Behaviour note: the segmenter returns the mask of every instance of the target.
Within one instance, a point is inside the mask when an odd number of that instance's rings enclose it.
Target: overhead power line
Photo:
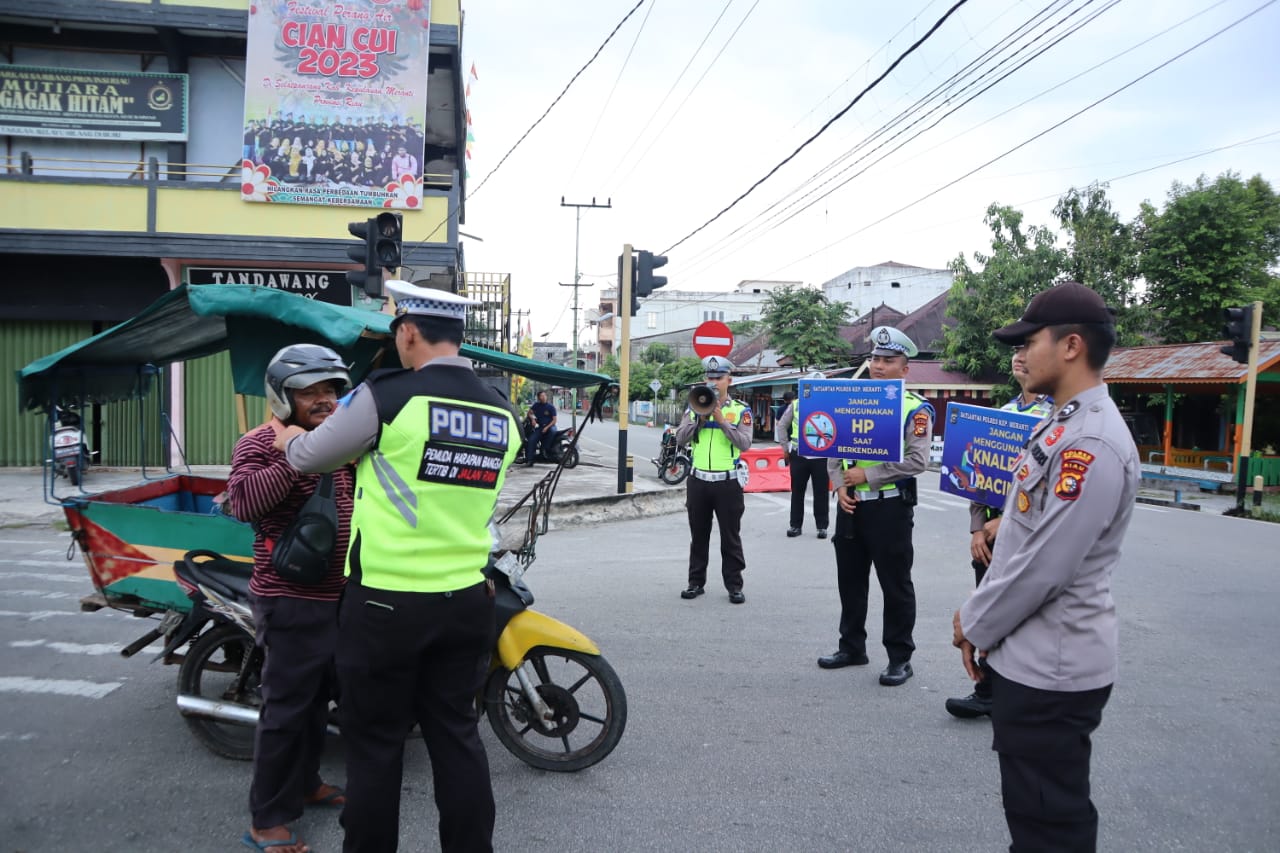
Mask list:
[[[898,215],[966,179],[1072,121],[1076,118],[1130,88],[1171,64],[1217,38],[1280,0],[1269,0],[1248,13],[1112,91],[996,156],[937,188],[854,231],[805,255],[795,259],[767,274],[771,275],[833,247]]]
[[[563,97],[582,73],[591,65],[630,17],[635,13],[645,0],[637,0],[636,4],[628,11],[587,61],[574,75],[537,120],[528,128],[477,186],[467,195],[472,199],[476,194],[500,168],[516,149],[542,121]],[[403,254],[402,260],[407,261],[410,256],[433,236],[451,219],[457,214],[461,201],[458,202],[434,228],[430,230],[424,238]]]
[[[664,250],[663,255],[668,253],[708,226],[734,207],[819,137],[836,121],[845,115],[869,92],[888,76],[903,60],[917,49],[934,34],[953,13],[969,1],[959,0],[946,11],[946,13],[932,25],[929,30],[893,61],[887,69],[867,86],[847,105],[833,116],[820,128],[791,153],[718,213]]]

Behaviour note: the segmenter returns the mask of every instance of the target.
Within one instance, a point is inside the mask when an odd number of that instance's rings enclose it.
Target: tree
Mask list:
[[[770,292],[767,297],[762,316],[772,347],[781,354],[790,358],[795,366],[802,369],[846,362],[852,346],[839,335],[840,327],[848,323],[848,305],[842,302],[831,303],[821,291],[809,288],[784,287]]]
[[[736,338],[743,338],[748,337],[756,333],[763,327],[763,323],[758,320],[741,320],[737,321],[730,321],[726,323]]]
[[[670,345],[662,343],[654,343],[646,347],[641,357],[644,362],[654,365],[662,365],[675,360],[675,353],[673,349]]]
[[[948,297],[947,314],[957,322],[944,330],[944,352],[948,368],[961,370],[972,378],[994,375],[1009,376],[1010,348],[993,339],[991,331],[1019,319],[1029,300],[1058,279],[1066,265],[1066,253],[1055,247],[1056,235],[1052,229],[1032,225],[1024,232],[1022,228],[1023,215],[1020,211],[993,203],[988,208],[984,221],[992,232],[991,252],[986,254],[974,252],[974,261],[981,266],[980,270],[971,269],[962,252],[950,265],[956,276]],[[1010,396],[1017,391],[1010,375],[1010,382],[995,389],[996,394]]]
[[[629,370],[628,393],[629,400],[652,399],[657,397],[648,386],[655,378],[662,383],[663,389],[680,388],[700,381],[703,375],[703,366],[699,358],[685,357],[661,364],[651,364],[639,361],[633,361]],[[616,380],[621,376],[620,364],[615,354],[611,354],[602,361],[599,371]]]
[[[1068,238],[1065,272],[1067,277],[1097,291],[1108,306],[1115,308],[1118,343],[1122,346],[1140,345],[1147,323],[1144,309],[1139,305],[1135,290],[1138,271],[1138,247],[1132,225],[1125,224],[1114,211],[1106,195],[1106,184],[1093,183],[1083,190],[1073,188],[1061,197],[1053,210]]]
[[[1257,174],[1246,182],[1229,171],[1209,183],[1203,174],[1190,186],[1174,182],[1162,211],[1144,201],[1139,216],[1137,237],[1141,250],[1139,268],[1147,283],[1146,303],[1163,342],[1174,343],[1217,340],[1221,337],[1222,307],[1263,299],[1266,322],[1274,322],[1280,315],[1280,283],[1270,271],[1280,258],[1280,200],[1269,184]]]

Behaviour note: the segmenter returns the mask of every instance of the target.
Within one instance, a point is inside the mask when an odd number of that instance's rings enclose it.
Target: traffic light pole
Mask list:
[[[633,467],[627,452],[630,363],[630,324],[631,314],[629,308],[632,296],[633,268],[634,261],[631,244],[624,244],[622,253],[618,297],[618,306],[623,309],[614,314],[620,319],[620,339],[618,349],[620,366],[618,404],[619,426],[617,465],[617,494],[631,493],[633,484]]]
[[[569,286],[574,288],[573,294],[572,367],[577,370],[578,352],[578,313],[579,309],[578,298],[579,288],[583,286],[580,282],[579,259],[579,244],[581,213],[582,208],[611,208],[611,199],[607,199],[605,205],[597,204],[593,196],[591,203],[566,203],[562,195],[561,202],[561,207],[572,207],[576,209],[575,236],[575,270],[572,284],[559,283],[563,286]],[[578,391],[576,387],[572,390],[572,401],[573,407],[571,415],[572,425],[576,433],[577,425],[576,416],[579,408]]]
[[[1232,514],[1241,515],[1245,513],[1245,494],[1248,483],[1248,462],[1251,452],[1251,447],[1260,341],[1262,312],[1263,306],[1261,301],[1255,301],[1252,305],[1249,355],[1245,394],[1243,407],[1237,427],[1239,436],[1237,466],[1236,512]]]

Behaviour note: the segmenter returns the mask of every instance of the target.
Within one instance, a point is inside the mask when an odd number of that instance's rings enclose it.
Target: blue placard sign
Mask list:
[[[941,465],[941,490],[970,500],[1001,509],[1011,489],[1014,475],[1014,466],[1034,427],[1042,419],[1038,416],[950,402],[947,407],[947,423]]]
[[[800,380],[798,384],[797,416],[799,420],[798,451],[802,456],[839,458],[884,462],[902,462],[903,430],[902,413],[904,384],[902,379],[882,380],[837,379],[833,380]]]

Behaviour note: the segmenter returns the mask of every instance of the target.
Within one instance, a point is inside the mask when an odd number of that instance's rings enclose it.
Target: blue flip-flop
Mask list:
[[[345,790],[339,786],[333,786],[333,790],[328,794],[322,797],[314,799],[308,799],[304,801],[305,806],[311,807],[334,808],[342,808],[345,804]],[[339,799],[343,799],[343,802],[338,802]]]
[[[300,843],[296,832],[291,832],[288,839],[258,841],[254,839],[251,831],[247,831],[242,837],[242,843],[246,846],[259,851],[269,851],[273,848],[297,845]]]

